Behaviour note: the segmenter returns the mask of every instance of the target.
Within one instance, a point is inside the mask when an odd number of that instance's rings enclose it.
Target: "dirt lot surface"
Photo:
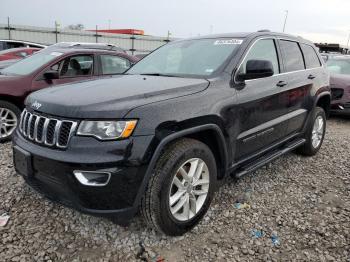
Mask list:
[[[301,157],[292,153],[281,158],[261,169],[236,181],[229,178],[217,193],[209,211],[200,225],[191,232],[182,237],[172,238],[159,235],[147,228],[140,217],[136,217],[129,227],[125,228],[114,224],[106,219],[88,216],[46,200],[26,185],[20,177],[15,175],[12,163],[12,155],[10,143],[0,145],[0,215],[5,212],[11,216],[6,226],[0,228],[0,261],[141,261],[135,257],[141,240],[147,249],[142,256],[149,261],[157,261],[157,257],[162,257],[167,261],[350,261],[350,118],[332,118],[328,123],[327,135],[322,148],[318,155],[312,158]],[[238,201],[249,205],[234,205]]]

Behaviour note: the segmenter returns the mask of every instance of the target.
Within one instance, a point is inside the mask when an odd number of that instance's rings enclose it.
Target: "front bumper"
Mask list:
[[[38,145],[26,140],[16,131],[13,138],[14,150],[28,152],[30,157],[30,165],[31,172],[22,175],[27,183],[35,189],[50,199],[56,201],[85,213],[101,216],[113,216],[123,223],[128,221],[137,212],[138,204],[136,200],[140,190],[147,167],[147,150],[152,140],[153,136],[149,136],[135,137],[127,140],[103,142],[87,137],[72,137],[69,147],[64,151],[45,147]],[[111,177],[107,185],[99,187],[82,185],[73,174],[74,170],[93,171],[101,171],[110,173]],[[15,162],[15,167],[18,173],[20,171],[19,164]]]

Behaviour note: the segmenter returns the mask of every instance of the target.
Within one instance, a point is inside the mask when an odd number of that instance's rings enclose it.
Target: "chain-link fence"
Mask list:
[[[59,42],[82,42],[107,43],[116,45],[124,49],[131,54],[137,54],[148,53],[170,41],[165,37],[159,37],[139,35],[132,35],[108,33],[103,33],[96,31],[73,30],[53,28],[38,27],[6,24],[0,24],[0,39],[6,39],[27,41],[49,45]]]

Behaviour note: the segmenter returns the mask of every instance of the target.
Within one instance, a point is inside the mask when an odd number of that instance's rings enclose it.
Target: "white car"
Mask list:
[[[2,50],[14,48],[25,47],[29,47],[44,48],[48,46],[36,43],[29,42],[18,40],[0,40],[0,51]]]

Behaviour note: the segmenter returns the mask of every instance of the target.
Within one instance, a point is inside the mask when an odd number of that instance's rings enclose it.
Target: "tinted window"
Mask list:
[[[123,58],[117,56],[107,55],[102,55],[100,56],[101,58],[102,74],[106,75],[107,74],[120,74],[125,72],[130,66],[130,62],[127,60]]]
[[[278,74],[280,72],[279,69],[279,65],[278,58],[274,41],[273,39],[262,39],[264,40],[260,40],[254,44],[245,58],[238,72],[238,74],[244,74],[246,71],[246,65],[247,61],[252,60],[266,60],[271,61],[274,70],[274,74]]]
[[[25,47],[25,44],[21,43],[13,42],[8,42],[7,44],[7,48],[9,49],[14,48]]]
[[[280,43],[284,60],[285,68],[287,72],[301,70],[305,69],[304,64],[303,57],[301,51],[297,42],[281,40]]]
[[[302,44],[301,45],[301,46],[304,56],[306,67],[307,69],[312,68],[318,67],[322,65],[321,64],[315,51],[313,47],[308,45]]]
[[[87,76],[92,74],[93,64],[93,60],[92,56],[88,55],[80,55],[78,56],[73,56],[68,58],[64,60],[60,73],[61,78],[62,77],[72,77],[83,76]]]

